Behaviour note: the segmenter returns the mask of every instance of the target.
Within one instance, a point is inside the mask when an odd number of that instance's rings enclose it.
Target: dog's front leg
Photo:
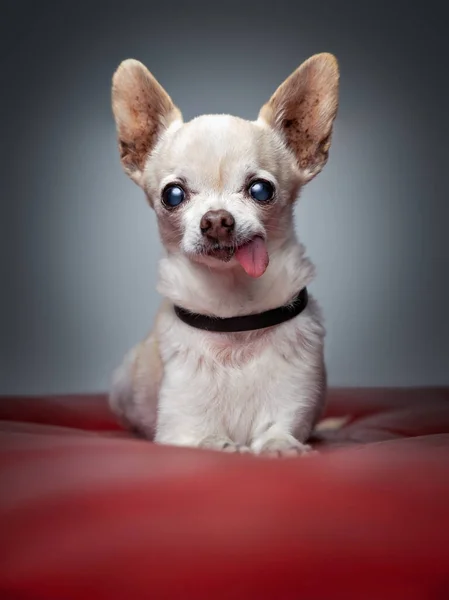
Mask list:
[[[271,413],[263,414],[254,432],[250,446],[253,453],[271,456],[298,456],[314,452],[307,442],[316,423],[322,414],[325,402],[326,378],[324,363],[320,361],[316,369],[315,376],[307,385],[308,393],[298,394],[297,398],[292,397],[290,402],[286,401]],[[272,406],[278,406],[278,402],[274,401]]]
[[[305,356],[301,354],[299,363],[292,361],[292,378],[287,386],[283,382],[280,387],[274,386],[271,391],[272,395],[271,412],[265,415],[265,422],[259,421],[259,427],[254,433],[251,446],[252,451],[256,453],[271,456],[295,456],[308,455],[316,452],[307,444],[314,427],[320,418],[324,410],[326,400],[327,376],[324,358],[322,336],[322,330],[318,330],[319,335],[309,339],[309,351]],[[282,398],[282,402],[278,402],[277,398]]]
[[[222,426],[219,412],[208,411],[203,407],[199,410],[197,399],[184,391],[183,395],[180,390],[177,394],[167,393],[163,388],[161,391],[155,441],[161,444],[201,448],[222,451],[229,453],[241,453],[250,452],[249,448],[232,440]]]

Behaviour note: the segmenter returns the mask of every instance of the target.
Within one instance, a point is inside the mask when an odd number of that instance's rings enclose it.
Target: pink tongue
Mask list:
[[[264,274],[269,262],[269,259],[264,240],[260,237],[255,237],[252,241],[238,248],[235,253],[235,257],[248,275],[252,277],[257,278]]]

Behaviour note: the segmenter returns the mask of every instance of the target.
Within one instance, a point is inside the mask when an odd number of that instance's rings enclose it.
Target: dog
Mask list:
[[[160,84],[141,62],[131,59],[122,62],[112,77],[112,102],[122,166],[129,177],[140,186],[155,213],[164,253],[159,265],[158,291],[164,298],[151,333],[129,353],[114,374],[110,394],[110,405],[120,420],[137,433],[162,444],[278,456],[294,456],[309,453],[308,439],[324,408],[326,389],[326,371],[324,359],[324,329],[321,311],[315,299],[307,294],[307,287],[314,277],[314,269],[295,233],[293,213],[301,188],[321,171],[327,161],[338,104],[339,68],[335,56],[324,52],[310,57],[280,85],[253,122],[227,115],[203,115],[184,123],[180,111]]]

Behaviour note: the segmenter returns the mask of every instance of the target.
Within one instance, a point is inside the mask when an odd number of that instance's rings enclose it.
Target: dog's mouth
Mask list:
[[[234,255],[236,250],[236,245],[231,245],[215,244],[208,247],[204,250],[204,254],[211,257],[224,262],[228,262],[232,259]]]
[[[227,245],[219,244],[212,245],[205,249],[204,254],[223,262],[228,262],[234,257],[247,274],[252,277],[257,278],[261,276],[267,270],[269,259],[265,240],[258,235],[240,244]]]

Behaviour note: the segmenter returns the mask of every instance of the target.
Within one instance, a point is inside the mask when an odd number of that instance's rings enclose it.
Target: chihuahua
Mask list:
[[[129,352],[113,377],[109,403],[116,414],[131,429],[158,443],[278,456],[300,455],[311,451],[307,441],[324,408],[326,381],[323,347],[325,333],[318,304],[306,291],[315,271],[294,231],[294,207],[302,186],[316,176],[327,162],[338,102],[339,70],[334,55],[323,53],[310,57],[281,84],[253,122],[226,115],[202,115],[184,124],[181,113],[168,94],[143,64],[133,59],[122,62],[112,78],[112,101],[122,165],[129,177],[141,187],[156,216],[164,253],[159,265],[158,290],[164,299],[149,336]]]

